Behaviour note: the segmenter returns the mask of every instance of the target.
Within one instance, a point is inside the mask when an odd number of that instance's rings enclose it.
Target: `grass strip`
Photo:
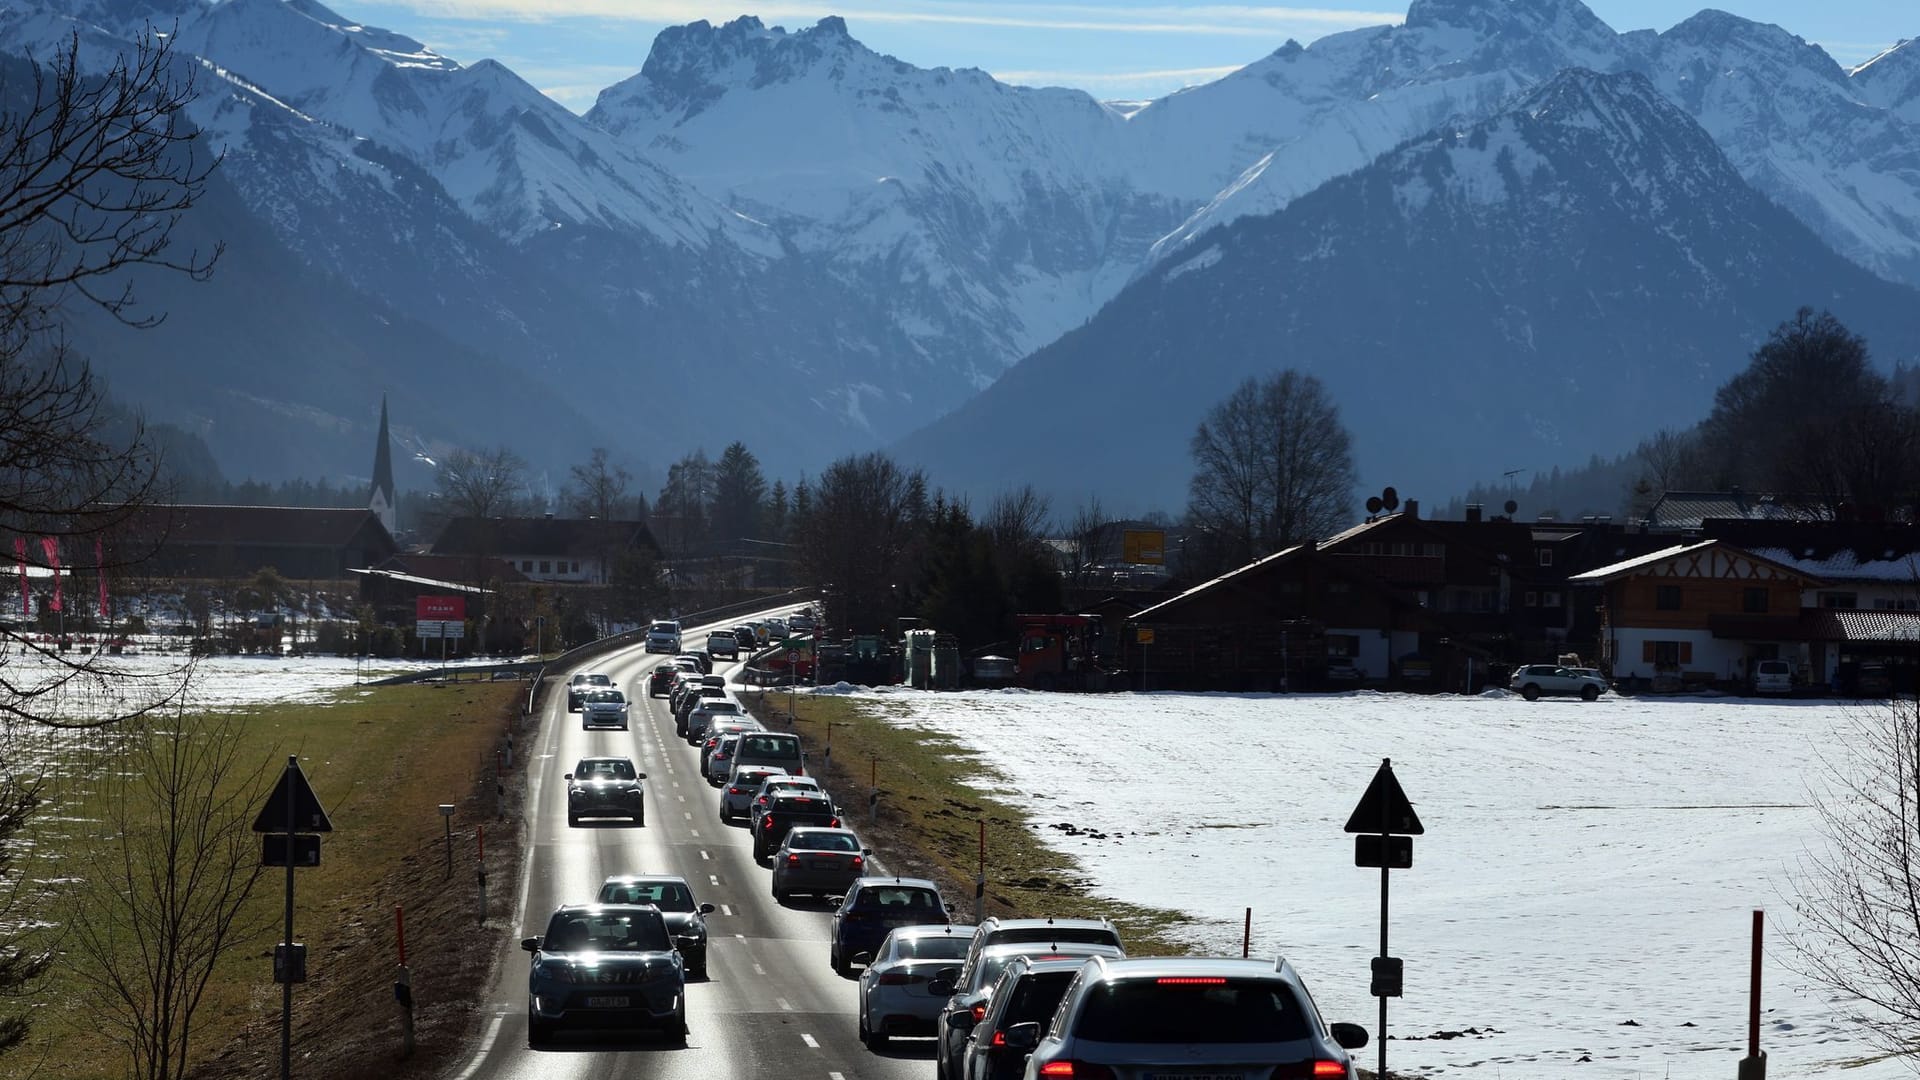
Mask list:
[[[489,909],[499,927],[517,892],[519,824],[496,821],[491,773],[502,738],[518,720],[525,683],[476,683],[343,689],[331,704],[272,706],[241,711],[243,755],[268,765],[258,799],[264,803],[289,754],[296,754],[336,830],[323,839],[321,866],[296,870],[295,939],[308,945],[308,981],[294,990],[294,1075],[425,1075],[461,1048],[493,952],[479,928],[476,827],[486,826]],[[269,868],[249,901],[271,930],[224,954],[194,1022],[193,1077],[277,1076],[281,991],[272,980],[272,949],[279,936],[285,871]],[[0,1076],[55,1075],[72,1080],[106,1080],[127,1075],[128,1059],[98,1022],[98,1006],[81,995],[72,974],[57,964],[42,991],[31,1043],[0,1061]],[[62,781],[36,832],[36,856],[50,879],[86,873],[73,863],[81,830],[94,821],[85,773]],[[404,1068],[398,1060],[400,1025],[392,988],[397,963],[395,905],[406,907],[418,1050]],[[452,874],[448,874],[442,803],[454,803]],[[48,762],[56,776],[87,756],[77,750],[75,763]]]
[[[845,811],[849,825],[867,837],[894,869],[940,881],[958,921],[971,921],[980,848],[980,823],[987,823],[985,914],[1018,917],[1103,917],[1114,921],[1132,955],[1183,955],[1194,950],[1177,936],[1180,928],[1194,921],[1185,914],[1094,895],[1072,857],[1048,845],[1016,808],[980,790],[1006,778],[956,739],[906,722],[906,708],[882,699],[767,691],[755,707],[761,718],[792,729],[805,738],[809,758]],[[880,789],[878,821],[867,815],[867,794],[875,782]]]

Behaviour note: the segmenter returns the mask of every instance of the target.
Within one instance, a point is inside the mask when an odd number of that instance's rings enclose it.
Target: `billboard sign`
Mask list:
[[[1164,565],[1165,534],[1163,530],[1123,530],[1123,561],[1130,564]]]
[[[458,596],[435,596],[424,595],[416,597],[416,621],[464,621],[466,617],[465,598]]]

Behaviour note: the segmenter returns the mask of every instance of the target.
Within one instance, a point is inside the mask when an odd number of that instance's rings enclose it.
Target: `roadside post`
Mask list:
[[[487,878],[484,861],[484,825],[478,825],[476,829],[476,837],[478,900],[478,922],[483,925],[486,920],[488,907],[487,898]]]
[[[332,832],[332,826],[295,756],[290,754],[284,772],[256,818],[252,831],[262,834],[262,866],[285,866],[284,939],[274,947],[274,980],[282,985],[281,1065],[280,1076],[284,1080],[291,1077],[291,1012],[293,983],[306,981],[305,946],[293,940],[295,884],[294,871],[297,866],[318,866],[320,859],[320,833]]]
[[[1390,759],[1384,759],[1343,830],[1355,836],[1355,864],[1361,867],[1378,867],[1381,872],[1380,954],[1372,960],[1371,994],[1379,999],[1378,1077],[1387,1078],[1387,1028],[1388,998],[1403,996],[1403,962],[1389,953],[1389,870],[1410,868],[1412,864],[1412,836],[1424,834],[1424,829],[1393,772]]]
[[[402,906],[396,905],[395,910],[398,963],[393,992],[401,1014],[402,1036],[402,1057],[410,1057],[415,1048],[415,1039],[410,969],[407,965],[404,931],[404,912]]]
[[[877,755],[871,758],[869,806],[870,814],[870,822],[877,822],[877,812],[879,793],[877,782]]]
[[[1245,920],[1243,930],[1243,943],[1242,958],[1248,958],[1250,954],[1251,926],[1251,920],[1252,908],[1245,908]]]
[[[986,823],[983,819],[979,824],[979,868],[975,883],[975,924],[979,924],[984,918],[984,904],[986,845]]]
[[[444,819],[446,836],[445,845],[445,878],[450,881],[452,876],[453,857],[452,851],[451,821],[455,811],[455,804],[438,804],[438,812]]]
[[[1753,912],[1750,985],[1748,1054],[1738,1065],[1737,1080],[1766,1080],[1766,1056],[1759,1046],[1761,989],[1762,944],[1764,912],[1757,909]]]

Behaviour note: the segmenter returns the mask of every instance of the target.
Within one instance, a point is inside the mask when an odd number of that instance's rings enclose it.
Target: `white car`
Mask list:
[[[718,718],[749,718],[739,702],[729,698],[703,698],[700,704],[689,710],[686,720],[689,741],[696,744],[704,741],[714,720]]]
[[[715,658],[738,659],[740,645],[736,635],[730,631],[713,631],[708,636],[706,646],[707,652]]]
[[[1779,659],[1766,659],[1755,662],[1753,669],[1753,690],[1759,694],[1787,695],[1793,693],[1793,667],[1788,661]]]
[[[1557,665],[1526,665],[1516,670],[1510,678],[1510,688],[1532,702],[1542,696],[1576,696],[1586,701],[1592,701],[1609,689],[1604,678]]]
[[[949,924],[899,926],[890,932],[860,976],[857,1030],[861,1042],[875,1049],[884,1046],[892,1035],[926,1035],[935,1033],[935,1024],[948,998],[933,991],[931,984],[942,972],[953,973],[966,954],[974,928]]]
[[[731,774],[721,793],[719,817],[722,822],[729,823],[744,815],[766,777],[783,774],[778,767],[763,765],[733,766]]]
[[[629,731],[630,705],[621,690],[610,688],[588,688],[581,693],[581,706],[582,730],[599,728],[615,728]]]

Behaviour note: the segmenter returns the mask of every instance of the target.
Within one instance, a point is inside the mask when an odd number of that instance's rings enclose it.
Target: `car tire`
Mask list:
[[[1583,687],[1580,697],[1583,701],[1590,702],[1597,700],[1599,693],[1597,688],[1590,685]]]
[[[730,824],[732,820],[732,815],[723,801],[719,810],[718,817],[720,822],[724,824]]]
[[[538,1046],[546,1044],[552,1041],[554,1034],[554,1027],[551,1021],[546,1021],[535,1016],[530,1006],[528,1017],[528,1041],[530,1046]]]
[[[569,813],[567,819],[568,827],[578,827],[580,819],[577,814]]]
[[[1529,684],[1522,688],[1522,695],[1524,699],[1530,702],[1538,700],[1541,694],[1539,687],[1533,684]]]
[[[645,828],[645,817],[644,812],[634,815],[634,820],[636,827]]]
[[[683,1016],[679,1022],[668,1029],[667,1036],[667,1041],[669,1045],[680,1048],[685,1048],[688,1044],[690,1030]]]
[[[866,1044],[870,1050],[878,1051],[886,1048],[891,1040],[888,1035],[869,1029]]]
[[[776,886],[772,890],[772,896],[776,903],[784,904],[787,900],[790,894],[785,890],[781,889]]]

